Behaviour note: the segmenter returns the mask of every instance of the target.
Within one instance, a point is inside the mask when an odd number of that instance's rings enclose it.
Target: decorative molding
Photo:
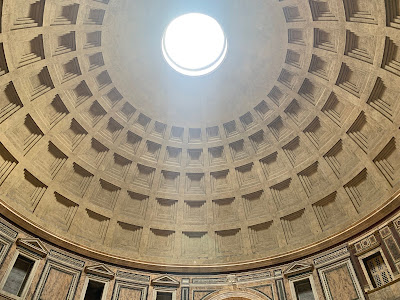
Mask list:
[[[266,284],[264,285],[253,286],[249,288],[257,292],[262,294],[268,300],[274,300],[275,297],[274,296],[273,288],[272,284]],[[270,289],[271,294],[272,297],[269,296],[262,290],[266,288],[266,289]]]
[[[238,282],[247,282],[260,280],[264,280],[272,277],[272,275],[270,271],[264,271],[266,272],[250,274],[240,276],[236,276],[237,283]]]
[[[187,287],[182,287],[181,290],[181,300],[189,300],[189,288]]]
[[[58,262],[48,259],[46,262],[39,281],[36,287],[34,297],[33,295],[32,300],[40,300],[43,292],[45,288],[50,275],[50,271],[56,271],[67,274],[72,276],[71,282],[65,300],[71,300],[75,298],[76,290],[77,289],[81,274],[81,270],[73,268],[67,265],[62,264]]]
[[[237,299],[243,299],[260,300],[264,300],[266,299],[263,293],[260,292],[256,290],[251,289],[239,288],[238,290],[228,291],[225,290],[217,291],[203,295],[201,295],[197,298],[194,298],[196,295],[193,293],[193,299],[200,300],[216,300]],[[200,293],[203,291],[194,291]],[[207,291],[202,292],[205,293],[209,291]],[[266,298],[269,299],[271,298]]]
[[[339,260],[346,258],[350,256],[350,253],[346,245],[332,252],[323,255],[314,259],[313,262],[316,268],[323,266],[327,264],[330,264]]]
[[[126,271],[117,270],[116,275],[117,279],[122,279],[131,281],[142,282],[148,283],[150,280],[150,276],[146,275],[139,274],[135,273],[125,272]]]
[[[386,226],[379,230],[379,231],[383,245],[382,250],[386,253],[384,253],[387,257],[389,264],[391,267],[393,272],[398,272],[400,269],[400,249],[399,245],[396,240],[396,239],[393,235],[392,230],[388,227],[390,226]]]
[[[292,299],[297,299],[297,291],[296,284],[299,283],[306,281],[310,281],[309,282],[311,286],[311,292],[313,296],[312,298],[315,300],[319,300],[319,296],[317,292],[316,286],[313,274],[310,269],[310,271],[297,274],[288,278],[289,284],[289,288]]]
[[[227,283],[227,278],[225,277],[206,277],[202,278],[192,278],[192,284],[197,284],[201,285],[208,284],[223,284]]]
[[[164,276],[159,277],[152,280],[151,283],[152,286],[158,286],[173,287],[177,288],[180,286],[180,282],[172,277],[168,275],[164,275]]]
[[[277,292],[278,300],[285,300],[287,299],[286,294],[285,287],[283,279],[277,279],[275,282]]]
[[[209,296],[213,293],[217,291],[215,290],[193,290],[192,293],[192,299],[196,299],[202,300]],[[200,297],[202,298],[199,298]]]
[[[355,255],[359,256],[379,246],[380,244],[378,240],[376,238],[374,234],[371,235],[365,238],[358,242],[354,243],[354,247],[356,251]]]
[[[1,235],[0,236],[0,267],[1,267],[13,244],[13,240],[10,239]]]
[[[127,290],[136,291],[140,294],[140,298],[135,298],[135,300],[146,300],[147,298],[148,290],[148,286],[146,285],[141,285],[129,282],[122,281],[117,279],[115,283],[111,300],[118,300],[120,296],[122,290]]]
[[[0,234],[1,234],[10,238],[14,240],[18,236],[18,232],[14,230],[5,224],[0,222]]]
[[[325,296],[327,300],[339,299],[343,297],[348,297],[355,300],[364,300],[364,294],[358,281],[354,270],[351,263],[350,259],[346,259],[345,261],[340,261],[334,264],[318,269],[318,272],[322,286],[323,291]],[[343,276],[344,274],[337,275],[336,280],[332,283],[333,279],[328,281],[327,276],[330,272],[340,271],[341,269],[345,271],[351,280],[352,287],[346,286],[346,290],[340,281],[344,280]],[[332,291],[338,293],[340,294],[332,295]],[[356,295],[349,295],[349,291],[355,294]],[[334,284],[334,287],[331,288],[330,284]],[[352,290],[348,290],[348,288],[352,288]],[[356,298],[353,297],[356,296]]]
[[[287,277],[294,276],[303,273],[310,272],[313,270],[313,266],[308,264],[303,263],[295,262],[287,268],[284,272],[284,276]]]
[[[85,262],[85,261],[74,258],[59,252],[55,250],[51,249],[49,253],[48,257],[54,260],[63,264],[67,264],[76,268],[83,269]]]
[[[91,274],[107,278],[112,279],[115,277],[115,273],[110,270],[106,265],[102,264],[97,264],[99,265],[89,266],[85,267],[85,271],[87,274]]]
[[[46,257],[49,252],[48,250],[42,242],[37,238],[18,238],[16,242],[17,245],[30,251],[38,255],[43,258]]]

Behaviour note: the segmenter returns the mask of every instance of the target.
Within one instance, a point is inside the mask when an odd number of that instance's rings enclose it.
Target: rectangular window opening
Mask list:
[[[156,300],[172,300],[172,293],[168,292],[162,292],[158,291],[157,294]]]
[[[392,281],[392,276],[389,271],[386,265],[380,252],[378,252],[368,257],[363,259],[363,262],[366,268],[369,277],[371,281],[374,288],[377,288],[382,286]]]
[[[19,254],[12,268],[4,285],[3,290],[9,293],[20,297],[24,290],[31,272],[35,262],[32,260],[25,257]]]
[[[311,284],[310,280],[308,278],[303,280],[295,282],[294,285],[297,298],[297,300],[315,300],[314,295]]]
[[[86,291],[84,300],[101,300],[102,298],[105,286],[105,283],[92,280],[89,280]]]

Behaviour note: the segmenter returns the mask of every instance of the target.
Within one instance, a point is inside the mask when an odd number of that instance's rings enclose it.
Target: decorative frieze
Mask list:
[[[350,256],[350,253],[346,245],[334,251],[319,257],[313,259],[313,262],[316,267],[317,268],[343,259]]]
[[[145,283],[149,283],[150,279],[150,276],[141,274],[128,272],[120,270],[117,270],[116,274],[116,278],[119,279],[127,280],[132,281]]]
[[[376,238],[375,235],[371,235],[367,237],[358,242],[357,241],[354,245],[356,251],[356,255],[360,255],[369,251],[379,246],[379,243]]]

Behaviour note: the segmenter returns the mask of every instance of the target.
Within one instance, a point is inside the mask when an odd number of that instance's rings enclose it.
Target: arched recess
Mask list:
[[[247,291],[242,291],[238,290],[240,291],[221,291],[208,296],[203,300],[236,300],[240,299],[247,300],[269,300],[271,299],[266,296],[261,296],[261,294],[254,291],[246,290]]]

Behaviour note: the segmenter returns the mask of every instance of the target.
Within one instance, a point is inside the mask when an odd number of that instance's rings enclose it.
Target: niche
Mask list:
[[[157,291],[156,298],[156,300],[173,300],[173,296],[172,292]]]
[[[28,258],[19,254],[16,259],[12,267],[2,288],[6,293],[20,297],[22,297],[26,291],[28,287],[28,283],[35,261]]]
[[[314,297],[313,291],[310,280],[307,278],[305,279],[300,281],[294,282],[294,286],[296,295],[298,300],[312,300],[316,299]]]
[[[87,287],[85,294],[84,300],[102,300],[104,289],[105,287],[105,283],[89,279]]]

